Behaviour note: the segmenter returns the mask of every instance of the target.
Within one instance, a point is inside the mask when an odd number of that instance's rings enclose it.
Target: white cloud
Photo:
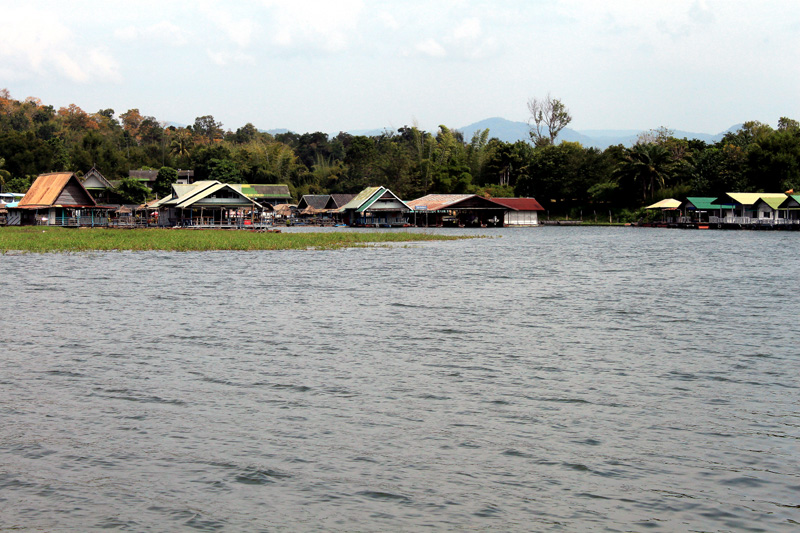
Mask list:
[[[51,77],[55,74],[59,74],[74,82],[86,83],[94,81],[119,81],[120,77],[117,63],[110,53],[93,42],[88,45],[81,44],[80,36],[60,21],[53,13],[37,11],[30,6],[7,9],[0,23],[0,70],[13,73],[11,78],[17,80],[41,77]]]
[[[114,30],[114,36],[118,39],[124,41],[139,41],[156,42],[162,45],[184,46],[189,42],[189,33],[178,26],[168,21],[161,21],[142,28],[132,25]]]
[[[344,0],[333,2],[326,0],[311,0],[287,2],[282,0],[262,0],[262,4],[266,7],[268,11],[265,18],[269,21],[269,30],[273,44],[287,48],[308,48],[319,49],[329,52],[336,52],[348,49],[356,32],[360,15],[363,9],[363,2],[359,0]],[[384,23],[391,19],[384,18]]]
[[[447,56],[447,50],[433,38],[429,38],[419,43],[415,46],[415,51],[423,55],[437,58],[441,58]]]
[[[208,50],[206,52],[210,60],[216,65],[222,67],[234,66],[238,65],[251,66],[256,64],[255,58],[249,54],[241,52],[216,51]]]

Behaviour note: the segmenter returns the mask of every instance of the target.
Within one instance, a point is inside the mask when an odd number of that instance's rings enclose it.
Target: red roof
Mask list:
[[[498,198],[494,197],[490,199],[495,202],[515,210],[518,211],[542,211],[545,209],[533,198]]]

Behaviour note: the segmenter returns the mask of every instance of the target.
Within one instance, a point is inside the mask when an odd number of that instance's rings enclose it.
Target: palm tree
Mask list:
[[[647,202],[648,196],[651,200],[658,189],[663,189],[670,178],[675,167],[675,163],[672,159],[668,150],[663,145],[652,143],[638,143],[631,148],[626,149],[623,160],[614,172],[615,176],[621,180],[635,186],[640,186],[642,191],[642,200]]]

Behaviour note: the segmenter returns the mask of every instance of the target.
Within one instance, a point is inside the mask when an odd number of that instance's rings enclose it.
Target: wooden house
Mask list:
[[[370,187],[360,192],[349,202],[339,209],[343,221],[347,224],[353,226],[381,227],[402,226],[406,224],[406,215],[412,209],[391,191],[382,187]]]
[[[408,202],[409,207],[414,211],[415,224],[425,226],[471,226],[476,227],[499,226],[503,225],[506,213],[510,208],[492,199],[472,194],[431,194]]]
[[[227,184],[212,180],[196,182],[192,184],[172,184],[172,194],[150,206],[158,209],[158,222],[160,226],[238,227],[260,220],[262,211],[271,207],[264,207],[242,193],[240,188],[233,184]]]
[[[118,203],[121,201],[115,190],[119,182],[106,179],[101,172],[93,166],[81,179],[82,184],[90,193],[97,202],[104,203]]]
[[[329,195],[329,198],[324,208],[326,210],[335,211],[341,208],[356,197],[358,195],[351,193],[337,193]]]
[[[788,194],[786,199],[781,203],[780,208],[784,213],[784,219],[786,223],[795,224],[800,224],[800,194]]]
[[[8,210],[8,225],[92,226],[108,226],[107,208],[99,206],[75,174],[70,172],[60,172],[39,175],[28,191],[15,207]]]

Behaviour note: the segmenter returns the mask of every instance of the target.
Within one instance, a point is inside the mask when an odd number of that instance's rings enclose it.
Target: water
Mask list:
[[[8,341],[0,355],[0,529],[69,530],[168,530],[417,531],[421,530],[580,531],[795,531],[800,520],[800,474],[797,310],[798,234],[789,233],[549,227],[481,232],[494,238],[386,248],[296,252],[114,253],[0,256],[3,286],[16,296],[3,298],[2,333]]]

